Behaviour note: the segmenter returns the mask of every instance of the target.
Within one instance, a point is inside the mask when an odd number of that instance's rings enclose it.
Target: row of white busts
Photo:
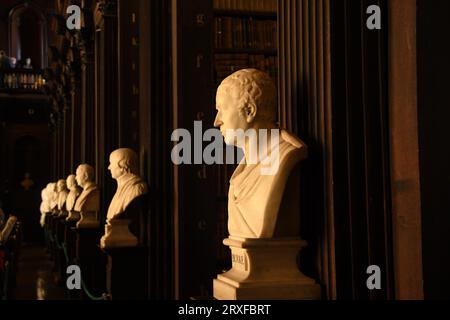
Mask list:
[[[91,166],[85,164],[78,166],[77,175],[70,175],[66,180],[62,179],[57,182],[50,183],[42,190],[41,194],[42,200],[40,208],[42,217],[48,214],[64,218],[68,221],[76,221],[78,228],[87,228],[98,227],[98,222],[95,216],[99,210],[100,194],[97,186],[94,181],[94,171]],[[45,221],[43,218],[40,225],[44,225]]]
[[[67,221],[77,222],[76,227],[80,229],[99,228],[98,213],[100,209],[100,191],[94,180],[94,170],[90,165],[82,164],[76,169],[76,175],[71,175],[65,180],[60,180],[56,183],[49,183],[42,193],[42,201],[40,210],[42,216],[41,225],[45,226],[45,216],[49,214],[63,218]],[[121,215],[135,198],[148,192],[147,184],[138,176],[138,163],[136,153],[130,149],[122,148],[111,153],[109,169],[113,178],[117,180],[118,188],[109,206],[104,235],[101,240],[100,247],[132,247],[138,244],[137,238],[129,230],[130,220],[121,219]]]

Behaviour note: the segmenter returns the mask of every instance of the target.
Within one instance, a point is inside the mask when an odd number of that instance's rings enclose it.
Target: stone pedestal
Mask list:
[[[69,213],[65,210],[60,210],[58,217],[62,219],[66,219],[68,217]]]
[[[105,270],[106,260],[99,249],[98,244],[101,234],[100,228],[77,228],[76,231],[77,235],[76,244],[76,261],[81,269],[82,278],[88,290],[95,296],[101,296],[105,290]],[[89,300],[88,296],[82,290],[82,299]]]
[[[52,245],[50,235],[51,237],[51,214],[52,213],[49,212],[45,213],[44,224],[44,230],[46,237],[45,236],[47,252],[50,253],[51,253],[51,247]]]
[[[75,211],[71,210],[73,211],[70,211],[68,217],[67,216],[66,221],[71,222],[75,222],[79,221],[81,217],[79,212]]]
[[[67,245],[65,242],[65,220],[62,216],[54,217],[56,223],[56,227],[54,236],[56,244],[57,249],[56,254],[55,267],[57,271],[56,276],[56,280],[58,284],[63,285],[65,281],[63,281],[66,276],[67,263],[64,248],[60,247],[64,245],[67,249]]]
[[[131,248],[109,248],[103,249],[107,257],[106,280],[107,293],[111,296],[112,300],[141,300],[148,299],[147,292],[147,277],[146,277],[148,269],[147,256],[147,248],[143,247],[133,247]]]
[[[76,248],[77,234],[75,226],[77,224],[74,222],[68,221],[64,221],[65,225],[64,236],[64,241],[66,245],[68,255],[70,260],[70,264],[76,264]]]
[[[131,220],[125,219],[113,219],[108,222],[105,226],[105,233],[100,242],[100,248],[112,248],[131,247],[135,247],[138,245],[138,241],[137,237],[130,232],[129,227]]]
[[[100,224],[97,218],[97,212],[81,212],[81,217],[76,226],[80,229],[84,229],[99,228]]]
[[[321,288],[313,279],[309,278],[300,272],[297,266],[297,256],[302,247],[306,246],[306,242],[299,239],[247,239],[231,237],[224,240],[224,244],[230,247],[232,255],[232,269],[225,273],[218,275],[213,284],[214,290],[214,297],[219,300],[312,300],[321,298]]]
[[[66,244],[67,252],[69,259],[69,265],[80,265],[77,255],[77,251],[78,231],[79,231],[76,227],[76,221],[69,221],[65,220],[65,231],[64,240]],[[69,290],[68,293],[70,300],[81,300],[83,295],[83,290]]]

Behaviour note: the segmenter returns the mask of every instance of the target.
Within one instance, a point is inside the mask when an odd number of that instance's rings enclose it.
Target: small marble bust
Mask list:
[[[230,236],[255,239],[260,238],[289,237],[299,236],[299,211],[297,187],[299,183],[293,180],[297,170],[297,164],[307,157],[307,146],[296,136],[277,127],[276,122],[277,99],[275,85],[267,73],[254,69],[244,69],[234,73],[223,81],[217,90],[216,103],[217,114],[214,126],[220,128],[226,143],[241,148],[244,152],[244,157],[232,176],[230,182],[228,205],[228,228]],[[263,147],[267,151],[250,161],[251,149],[260,151]],[[238,131],[247,133],[252,130],[256,132],[255,136],[249,135],[237,140],[237,135],[233,134]],[[264,175],[264,165],[273,162],[273,171]],[[267,138],[262,141],[261,132],[267,133]],[[288,196],[295,193],[294,197]]]
[[[94,170],[91,166],[86,164],[82,164],[77,168],[76,173],[76,182],[83,190],[75,203],[74,210],[79,212],[86,211],[99,211],[99,190],[97,185],[94,181]]]
[[[115,151],[110,155],[110,162],[109,169],[113,178],[117,180],[118,187],[109,207],[107,217],[107,223],[105,227],[105,233],[100,242],[101,248],[122,247],[132,247],[138,245],[139,239],[131,232],[129,227],[134,222],[129,218],[139,212],[132,212],[131,214],[124,214],[129,207],[128,211],[139,211],[139,202],[134,200],[148,193],[148,188],[146,183],[138,175],[138,161],[136,153],[132,149],[123,148]],[[122,216],[127,215],[127,217]]]
[[[26,64],[22,67],[25,69],[33,69],[33,67],[31,63],[31,58],[26,58],[25,63]]]
[[[99,210],[100,204],[100,193],[99,189],[97,185],[94,181],[94,170],[91,166],[86,164],[83,164],[77,167],[76,174],[76,181],[79,186],[83,188],[82,192],[76,201],[74,208],[74,212],[75,210],[81,214],[81,218],[77,225],[78,228],[89,228],[98,226],[97,214]]]
[[[54,215],[56,215],[58,212],[58,199],[57,184],[56,182],[54,183],[49,183],[47,186],[48,197],[49,197],[48,201],[50,208],[50,212]]]
[[[69,221],[76,221],[80,219],[79,213],[77,213],[74,209],[75,203],[77,199],[80,195],[82,191],[82,190],[77,184],[75,175],[69,175],[66,181],[67,186],[70,191],[67,197],[65,205],[65,209],[69,214],[69,215],[66,220]]]
[[[132,201],[138,197],[147,193],[148,189],[146,182],[141,179],[138,175],[138,161],[136,153],[132,149],[122,148],[111,153],[110,158],[110,164],[108,168],[110,171],[113,179],[117,180],[118,188],[110,204],[107,215],[107,221],[111,220],[117,217],[125,211],[125,210]]]
[[[58,202],[58,206],[59,215],[61,216],[65,215],[65,205],[69,192],[66,185],[66,180],[62,179],[57,182]]]
[[[41,200],[40,210],[41,214],[45,215],[45,214],[50,212],[51,211],[49,201],[48,186],[46,186],[41,192]]]
[[[40,210],[41,216],[40,220],[40,224],[43,228],[45,225],[45,220],[46,214],[50,212],[51,211],[49,202],[48,189],[46,186],[41,192],[41,199]]]

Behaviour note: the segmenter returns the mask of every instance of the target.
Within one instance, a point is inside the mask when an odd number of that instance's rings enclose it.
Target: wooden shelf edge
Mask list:
[[[214,49],[214,54],[258,54],[275,56],[278,54],[277,49],[258,49],[248,48],[244,49],[232,48],[218,48]]]
[[[277,18],[277,12],[251,11],[230,10],[222,9],[214,9],[213,13],[215,18],[216,17],[241,17],[264,18],[274,20],[278,19]]]

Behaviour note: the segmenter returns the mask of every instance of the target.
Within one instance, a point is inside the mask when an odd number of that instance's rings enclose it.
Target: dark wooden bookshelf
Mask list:
[[[276,76],[277,58],[278,54],[276,38],[271,36],[276,29],[269,28],[270,22],[276,25],[278,13],[257,11],[225,9],[214,9],[212,0],[189,1],[179,0],[177,10],[180,14],[177,26],[180,30],[177,41],[179,70],[177,106],[178,127],[192,130],[193,121],[202,121],[204,128],[213,126],[216,114],[215,99],[218,83],[228,75],[242,68],[264,68]],[[184,270],[179,279],[179,292],[182,299],[209,297],[213,295],[212,281],[217,275],[231,268],[231,253],[228,247],[223,245],[223,239],[228,238],[228,213],[227,208],[229,181],[236,165],[215,165],[179,166],[178,171],[179,210],[178,223],[180,237],[177,248],[180,270]],[[216,25],[217,19],[226,20],[228,24]],[[247,20],[253,20],[252,28],[248,28]],[[256,41],[261,47],[250,45]],[[260,34],[258,28],[268,33]],[[230,43],[230,34],[224,32],[231,32],[232,41]],[[264,21],[269,21],[265,29]],[[258,36],[253,35],[258,31]]]
[[[275,12],[260,12],[248,11],[232,10],[218,9],[214,9],[214,17],[236,17],[260,19],[275,20],[277,19],[277,13]]]
[[[238,54],[242,53],[249,54],[261,55],[270,56],[277,56],[277,50],[275,49],[263,49],[245,48],[241,49],[237,48],[216,48],[215,50],[214,48],[214,53],[221,54]]]

